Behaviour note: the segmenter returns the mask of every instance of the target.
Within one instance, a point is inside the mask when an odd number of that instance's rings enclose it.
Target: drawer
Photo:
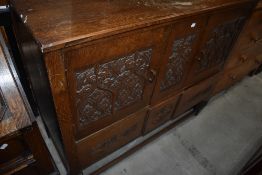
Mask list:
[[[228,83],[228,86],[230,86],[241,80],[253,70],[260,65],[256,65],[255,61],[253,60],[252,60],[248,62],[244,65],[242,65],[232,70],[231,70],[227,73],[225,74],[227,74],[227,78],[226,82]]]
[[[22,157],[20,156],[25,156],[28,152],[29,154],[29,149],[24,141],[22,136],[18,136],[16,137],[15,137],[5,141],[2,141],[0,144],[1,149],[0,150],[0,166],[4,164],[12,161],[13,160],[17,160],[15,159]]]
[[[85,167],[95,162],[111,153],[129,142],[138,137],[142,135],[142,129],[147,110],[143,108],[143,110],[129,116],[103,129],[76,143],[77,145],[77,155],[82,167]]]
[[[243,64],[246,64],[247,62],[252,60],[253,58],[254,60],[254,52],[250,51],[254,49],[250,48],[245,50],[235,49],[228,60],[228,62],[226,64],[224,69],[227,70],[240,66]]]
[[[142,109],[149,104],[155,82],[155,79],[158,62],[161,58],[162,49],[161,48],[165,31],[164,27],[159,28],[135,31],[111,37],[98,40],[75,48],[71,48],[65,51],[65,60],[68,65],[67,76],[69,87],[69,93],[72,100],[73,119],[76,127],[76,137],[80,139],[89,135],[115,122],[120,120],[124,117],[133,113],[138,110]]]
[[[156,105],[149,110],[147,118],[145,123],[144,134],[148,133],[162,124],[163,124],[169,120],[170,120],[176,106],[179,99],[180,95],[173,97],[157,105]]]
[[[190,88],[186,90],[185,91],[182,96],[177,108],[174,113],[173,117],[176,117],[182,114],[195,105],[204,100],[207,100],[210,96],[212,92],[214,85],[214,84],[218,77],[218,74],[217,74],[213,76],[212,77],[205,80]]]
[[[259,62],[262,61],[260,58],[261,58],[262,52],[262,44],[259,43],[261,42],[257,42],[257,43],[252,45],[252,47],[243,50],[239,49],[234,49],[234,50],[225,66],[225,70],[229,70],[231,69],[239,66],[244,67],[255,62],[256,63],[259,65]]]
[[[225,72],[224,73],[215,86],[213,94],[216,94],[222,91],[227,89],[235,84],[241,80],[253,70],[257,67],[258,67],[258,64],[253,60],[249,60],[251,61],[248,61],[244,64],[242,64],[239,66],[235,68]]]

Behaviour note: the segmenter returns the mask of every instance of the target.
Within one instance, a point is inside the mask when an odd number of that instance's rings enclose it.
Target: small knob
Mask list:
[[[236,75],[230,75],[230,77],[232,80],[236,80],[237,79]]]
[[[245,55],[241,55],[240,59],[241,59],[242,62],[246,62],[248,59],[249,58]]]

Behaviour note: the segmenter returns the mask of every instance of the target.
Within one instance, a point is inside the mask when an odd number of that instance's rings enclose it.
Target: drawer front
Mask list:
[[[229,80],[225,82],[229,82],[228,83],[227,87],[229,87],[233,85],[241,80],[253,70],[260,65],[256,65],[255,61],[253,60],[252,60],[248,62],[244,65],[238,67],[226,73],[227,75],[227,79]]]
[[[257,67],[260,66],[252,59],[247,61],[246,60],[245,64],[242,64],[239,66],[230,70],[226,70],[220,78],[216,85],[215,86],[213,94],[216,94],[222,91],[227,89],[235,84],[240,81],[253,70]]]
[[[258,42],[252,45],[252,46],[247,49],[242,50],[238,48],[235,48],[229,58],[228,61],[225,66],[225,70],[229,70],[231,69],[239,66],[244,67],[254,64],[254,67],[258,66],[262,63],[261,54],[262,56],[262,45],[259,40]]]
[[[136,31],[96,41],[80,48],[76,48],[65,51],[65,57],[68,64],[68,72],[67,76],[68,80],[69,88],[75,119],[77,132],[76,137],[80,139],[98,130],[103,128],[120,119],[148,105],[152,92],[155,80],[157,65],[157,61],[160,60],[163,43],[165,28],[156,28],[158,29]]]
[[[178,96],[174,97],[171,98],[162,103],[159,104],[153,107],[149,110],[147,118],[145,123],[144,134],[145,134],[151,131],[161,125],[170,120],[176,106],[180,96],[179,94]]]
[[[194,86],[186,90],[185,91],[182,96],[177,108],[174,113],[173,117],[176,117],[185,112],[192,107],[200,102],[209,98],[212,92],[214,85],[214,84],[218,77],[218,75],[215,75],[210,78],[205,80]]]
[[[142,135],[142,129],[146,113],[146,109],[141,111],[127,117],[97,132],[82,140],[77,143],[77,150],[78,158],[83,168],[95,162],[111,153],[129,142],[138,137]]]
[[[253,58],[254,60],[254,53],[252,53],[249,51],[250,49],[243,50],[237,49],[235,49],[229,58],[228,61],[225,66],[225,70],[227,70],[240,66],[245,66],[245,65],[247,62],[252,60]]]
[[[199,50],[194,59],[194,63],[191,70],[190,75],[188,79],[188,84],[192,85],[211,76],[215,74],[221,70],[228,56],[237,37],[241,30],[246,18],[248,13],[249,7],[241,7],[236,9],[224,10],[219,12],[212,15],[209,19],[208,25],[205,30],[205,34],[200,45],[198,50]]]
[[[7,163],[15,160],[24,156],[28,153],[29,153],[29,149],[24,141],[22,136],[18,136],[5,141],[0,142],[0,166]]]

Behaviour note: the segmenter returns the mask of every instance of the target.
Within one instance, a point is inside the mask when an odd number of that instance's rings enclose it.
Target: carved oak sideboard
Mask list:
[[[212,95],[214,87],[230,51],[244,24],[256,3],[256,0],[214,0],[206,1],[202,0],[174,1],[165,0],[152,1],[126,0],[107,1],[55,0],[46,1],[26,0],[16,0],[11,2],[16,35],[24,64],[39,111],[48,129],[50,136],[54,141],[71,174],[78,174],[85,168],[100,160],[135,139],[146,136],[152,131],[168,121],[176,121],[189,111],[198,111]]]

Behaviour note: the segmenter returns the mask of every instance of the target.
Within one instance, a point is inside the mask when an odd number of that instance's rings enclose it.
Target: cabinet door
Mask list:
[[[193,56],[196,50],[198,41],[199,41],[202,32],[206,24],[207,20],[206,16],[199,16],[201,17],[187,19],[180,22],[177,22],[172,25],[171,34],[170,34],[165,53],[162,58],[160,64],[160,69],[156,84],[155,90],[153,96],[153,103],[155,104],[164,99],[168,96],[174,95],[174,93],[181,89],[185,84],[186,77],[189,71],[192,61]]]
[[[202,42],[194,59],[194,64],[191,70],[190,76],[188,78],[188,84],[191,85],[202,80],[211,76],[218,72],[222,67],[225,61],[228,56],[233,44],[241,29],[243,25],[246,18],[247,14],[249,8],[243,7],[242,8],[232,9],[220,11],[212,15],[209,19],[208,25],[205,31],[205,35],[202,40]]]
[[[81,138],[106,126],[148,105],[152,92],[155,81],[154,80],[156,66],[156,62],[161,54],[162,41],[164,34],[164,28],[156,28],[158,29],[136,31],[108,38],[93,42],[83,47],[71,49],[65,52],[65,57],[68,64],[68,81],[70,94],[77,128],[77,137]]]

